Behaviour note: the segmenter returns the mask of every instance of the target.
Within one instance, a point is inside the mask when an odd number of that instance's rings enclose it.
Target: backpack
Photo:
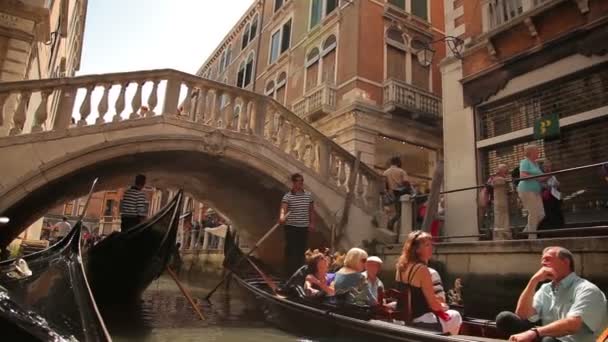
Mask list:
[[[511,179],[512,177],[514,187],[517,187],[519,182],[520,174],[519,166],[516,166],[511,173]]]

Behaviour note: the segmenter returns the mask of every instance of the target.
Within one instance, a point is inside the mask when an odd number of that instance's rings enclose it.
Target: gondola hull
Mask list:
[[[5,290],[0,295],[0,324],[2,328],[2,337],[15,337],[7,340],[21,341],[25,340],[56,341],[107,341],[111,340],[99,313],[84,272],[80,254],[81,221],[79,221],[65,238],[46,250],[22,257],[26,264],[13,260],[0,262],[0,284]]]
[[[109,236],[91,248],[87,253],[85,262],[87,275],[96,299],[100,304],[113,303],[121,303],[138,299],[142,292],[165,270],[171,254],[175,251],[175,247],[182,197],[181,190],[157,215],[126,232],[114,233]]]
[[[365,318],[359,313],[354,315],[325,308],[321,305],[315,305],[296,299],[289,299],[272,293],[261,279],[244,279],[235,274],[234,276],[238,284],[253,295],[260,304],[269,322],[276,325],[285,330],[310,337],[319,338],[334,338],[352,341],[401,341],[422,342],[441,341],[445,342],[502,341],[500,340],[480,337],[464,336],[450,336],[434,332],[406,326],[381,320]]]

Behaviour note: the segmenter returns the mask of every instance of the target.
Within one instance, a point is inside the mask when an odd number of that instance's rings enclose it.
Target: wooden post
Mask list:
[[[426,212],[422,226],[421,230],[425,232],[429,232],[431,224],[436,217],[438,209],[439,198],[444,174],[443,165],[444,165],[441,159],[437,164],[433,177],[432,182],[431,191],[429,195]]]

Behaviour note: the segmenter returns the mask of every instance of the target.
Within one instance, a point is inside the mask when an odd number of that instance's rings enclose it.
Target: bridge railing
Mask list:
[[[170,69],[80,76],[71,78],[34,80],[0,83],[0,130],[11,136],[48,131],[55,131],[95,125],[111,125],[120,121],[138,120],[161,115],[184,120],[206,126],[258,136],[296,159],[309,169],[331,183],[341,191],[354,193],[355,199],[367,209],[374,210],[378,207],[379,177],[376,171],[362,163],[358,172],[354,174],[355,157],[347,151],[283,106],[269,97]]]

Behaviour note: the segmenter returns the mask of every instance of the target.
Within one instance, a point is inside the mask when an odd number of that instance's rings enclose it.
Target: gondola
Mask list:
[[[110,337],[96,305],[86,278],[81,260],[80,239],[83,221],[79,221],[65,237],[48,249],[27,255],[19,259],[0,262],[0,332],[3,341],[111,341]]]
[[[179,219],[179,214],[183,195],[181,189],[177,194],[158,214],[125,232],[117,232],[113,233],[89,249],[85,258],[85,266],[88,278],[96,300],[100,305],[129,302],[137,299],[153,280],[159,277],[165,269],[172,253],[176,252],[175,248]]]
[[[275,293],[274,288],[282,282],[278,279],[270,277],[261,272],[261,268],[250,261],[254,270],[248,269],[241,266],[233,271],[233,276],[239,285],[254,296],[261,305],[269,321],[289,331],[314,337],[327,338],[347,338],[347,340],[376,341],[418,341],[422,342],[441,341],[468,342],[479,341],[490,342],[503,340],[495,338],[498,334],[492,322],[486,320],[466,319],[461,330],[462,335],[450,336],[437,332],[407,326],[402,323],[394,323],[393,319],[385,314],[367,307],[329,305],[303,296],[291,295],[287,296]],[[227,239],[229,246],[224,251],[230,251],[230,266],[234,266],[241,254],[233,242]]]

